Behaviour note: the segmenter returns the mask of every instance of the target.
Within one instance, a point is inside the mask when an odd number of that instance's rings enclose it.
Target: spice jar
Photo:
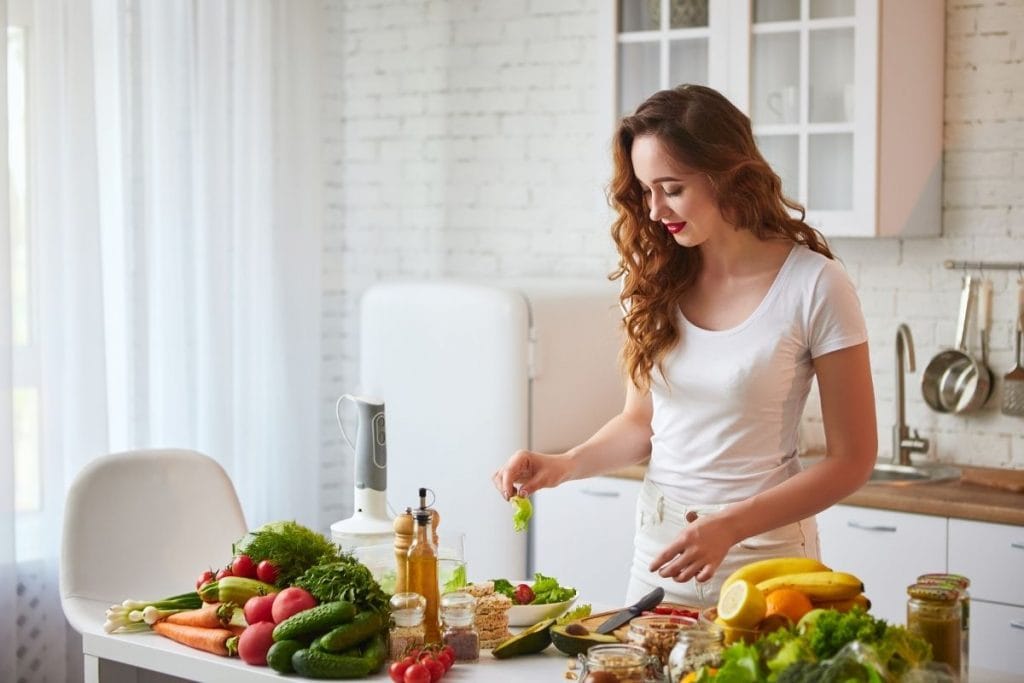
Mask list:
[[[579,680],[585,683],[614,680],[607,676],[612,675],[617,683],[662,683],[663,677],[657,659],[649,655],[641,646],[625,644],[602,644],[589,647],[586,653],[578,656],[581,666]]]
[[[426,606],[426,600],[422,595],[412,592],[397,593],[390,598],[390,603],[392,623],[389,633],[389,652],[391,661],[401,659],[409,650],[423,646],[425,641],[425,628],[423,623]]]
[[[656,657],[662,669],[668,664],[669,655],[676,643],[677,636],[682,630],[694,628],[697,622],[692,618],[679,616],[653,615],[634,618],[630,623],[627,635],[627,642],[641,647],[650,655]]]
[[[722,661],[724,633],[720,628],[712,627],[698,626],[686,628],[679,631],[674,645],[669,655],[668,664],[670,683],[677,683],[689,673],[697,672],[703,667],[719,667]]]
[[[475,615],[476,599],[468,593],[463,591],[455,591],[443,595],[440,600],[440,610],[442,625],[442,640],[444,644],[451,647],[454,652],[456,661],[467,662],[474,662],[478,660],[480,651],[479,636],[474,623]]]
[[[970,616],[970,596],[969,592],[970,580],[966,577],[958,574],[934,573],[932,574],[924,574],[918,577],[918,583],[935,584],[957,589],[959,593],[959,602],[962,610],[961,631],[961,659],[960,682],[964,683],[968,682],[969,666]]]
[[[962,633],[962,609],[959,599],[959,593],[956,589],[933,584],[916,583],[906,588],[909,596],[907,607],[907,627],[909,631],[920,636],[930,643],[934,660],[948,664],[955,676],[960,674],[961,667]]]

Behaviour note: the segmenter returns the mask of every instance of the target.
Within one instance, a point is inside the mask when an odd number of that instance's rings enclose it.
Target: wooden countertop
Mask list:
[[[945,482],[905,484],[892,484],[869,483],[841,502],[848,505],[987,522],[1024,526],[1024,494],[954,480]],[[646,465],[635,465],[608,475],[631,479],[642,479],[646,470]]]

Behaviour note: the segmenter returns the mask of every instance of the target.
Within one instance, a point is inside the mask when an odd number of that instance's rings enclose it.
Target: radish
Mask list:
[[[267,666],[267,653],[274,642],[272,634],[275,625],[271,622],[265,621],[249,625],[238,638],[238,654],[241,659],[248,664],[256,666]]]

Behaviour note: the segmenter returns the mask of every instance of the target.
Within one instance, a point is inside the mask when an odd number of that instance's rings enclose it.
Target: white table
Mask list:
[[[175,678],[208,683],[250,683],[254,681],[273,680],[283,683],[312,680],[294,675],[284,676],[266,667],[251,667],[238,659],[212,655],[183,646],[155,633],[106,634],[102,628],[103,616],[108,604],[95,602],[96,622],[82,633],[85,676],[85,683],[148,683],[165,682]],[[565,681],[568,658],[552,646],[540,654],[497,661],[488,651],[483,652],[479,662],[471,664],[461,663],[453,667],[441,681],[457,682],[504,683],[510,681],[531,681],[535,683]],[[970,683],[1022,683],[1024,677],[981,669],[972,666]],[[363,680],[378,682],[391,681],[385,672]]]

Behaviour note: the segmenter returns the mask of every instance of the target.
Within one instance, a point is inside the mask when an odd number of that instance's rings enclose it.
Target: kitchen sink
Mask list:
[[[886,463],[879,463],[874,466],[869,482],[896,485],[903,485],[953,480],[960,476],[960,469],[952,466],[935,464],[901,465]]]

